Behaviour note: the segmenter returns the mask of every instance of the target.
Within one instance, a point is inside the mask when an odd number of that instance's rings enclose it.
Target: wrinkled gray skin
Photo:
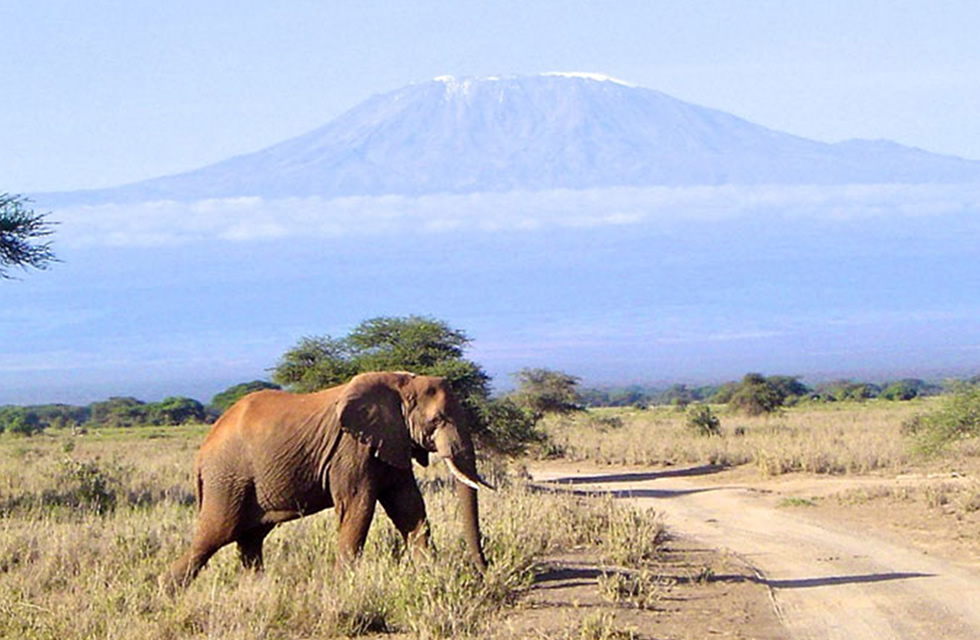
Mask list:
[[[425,552],[429,542],[429,528],[423,499],[412,471],[412,458],[426,466],[429,452],[439,453],[456,477],[465,538],[473,561],[481,570],[487,566],[481,547],[476,486],[484,483],[477,474],[474,449],[460,406],[443,379],[400,372],[379,372],[360,374],[346,384],[306,395],[267,390],[247,395],[227,411],[211,429],[196,457],[198,514],[196,534],[189,548],[160,581],[170,589],[189,583],[219,548],[233,541],[237,543],[243,567],[261,569],[263,539],[278,524],[333,507],[337,513],[339,564],[347,564],[362,551],[376,505],[379,501],[413,553]]]

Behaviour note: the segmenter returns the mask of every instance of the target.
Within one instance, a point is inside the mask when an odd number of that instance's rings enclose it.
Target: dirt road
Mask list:
[[[853,530],[839,523],[820,521],[798,510],[778,506],[779,497],[745,484],[724,485],[705,477],[712,469],[698,468],[678,471],[621,473],[571,473],[560,470],[531,471],[535,480],[586,491],[605,491],[664,514],[668,526],[675,535],[693,538],[712,547],[737,554],[756,568],[758,580],[768,587],[774,608],[792,640],[840,639],[853,640],[889,639],[904,640],[975,640],[980,638],[980,572],[886,539],[871,531]]]

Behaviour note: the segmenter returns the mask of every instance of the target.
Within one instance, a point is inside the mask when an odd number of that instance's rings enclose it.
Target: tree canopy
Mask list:
[[[514,374],[519,386],[511,396],[517,404],[528,409],[535,415],[541,415],[545,413],[565,413],[582,409],[582,401],[577,392],[579,378],[561,371],[542,368],[525,368]]]
[[[311,392],[346,382],[354,375],[365,371],[402,370],[420,374],[446,377],[454,390],[464,398],[489,396],[489,377],[479,365],[463,357],[464,348],[471,341],[463,332],[450,327],[443,321],[421,316],[403,317],[378,317],[363,321],[345,337],[317,336],[304,337],[281,357],[272,374],[273,381],[294,392]]]
[[[45,214],[38,214],[28,207],[30,201],[22,196],[0,193],[0,279],[10,279],[10,268],[18,267],[24,269],[33,268],[41,270],[45,269],[56,259],[50,247],[50,242],[43,239],[53,233],[51,223],[46,218]]]
[[[786,378],[773,381],[758,373],[747,373],[730,398],[729,404],[751,416],[773,413],[777,411],[783,404],[786,394],[783,388],[786,384]]]
[[[344,337],[320,336],[306,336],[281,357],[271,376],[273,381],[294,392],[310,392],[344,383],[358,373],[382,370],[402,370],[418,374],[444,377],[461,400],[473,430],[485,443],[507,449],[500,441],[505,435],[494,433],[495,417],[506,414],[510,420],[516,414],[504,412],[502,407],[491,406],[498,401],[490,399],[489,384],[490,378],[478,364],[464,357],[464,351],[470,340],[466,334],[437,319],[420,316],[378,317],[363,321]],[[519,433],[521,426],[511,426],[509,433]]]

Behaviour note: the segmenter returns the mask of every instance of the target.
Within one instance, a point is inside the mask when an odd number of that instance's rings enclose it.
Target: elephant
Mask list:
[[[263,540],[276,525],[334,507],[337,517],[338,565],[348,564],[362,552],[377,502],[381,504],[413,554],[429,552],[429,528],[424,501],[412,470],[412,459],[425,466],[430,452],[439,453],[454,477],[463,520],[463,533],[471,560],[481,572],[488,567],[481,544],[477,492],[480,485],[492,488],[478,475],[474,445],[461,406],[445,379],[402,372],[371,372],[358,375],[345,384],[309,394],[296,394],[278,390],[263,390],[245,396],[223,414],[208,433],[195,459],[197,510],[196,532],[188,549],[160,579],[171,590],[189,584],[219,548],[236,541],[243,567],[257,571],[263,567]]]

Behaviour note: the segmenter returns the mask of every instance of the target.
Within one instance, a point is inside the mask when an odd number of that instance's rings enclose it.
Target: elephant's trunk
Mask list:
[[[482,572],[487,566],[481,543],[477,489],[480,484],[491,488],[477,473],[476,458],[471,442],[465,432],[445,428],[435,436],[436,449],[445,461],[457,482],[456,489],[461,511],[463,534],[473,562]]]
[[[459,499],[461,510],[463,534],[473,562],[482,572],[488,567],[481,545],[481,537],[479,525],[479,516],[477,490],[461,482],[457,482],[457,495]]]

